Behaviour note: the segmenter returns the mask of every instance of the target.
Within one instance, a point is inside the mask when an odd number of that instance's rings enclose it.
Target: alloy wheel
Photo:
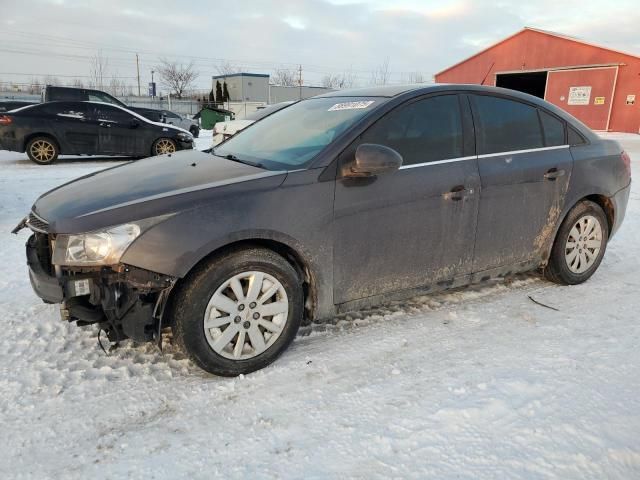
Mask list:
[[[53,144],[45,140],[36,140],[30,147],[30,152],[33,158],[39,162],[46,163],[51,162],[55,157],[55,148]]]
[[[250,271],[237,274],[225,281],[212,296],[208,303],[203,320],[203,325],[208,345],[218,354],[231,360],[245,360],[261,354],[273,345],[282,332],[289,316],[289,302],[284,286],[274,277],[264,272],[256,271]]]
[[[580,218],[570,230],[565,246],[565,260],[570,271],[577,274],[580,274],[588,270],[596,261],[601,248],[602,248],[603,236],[602,226],[597,218],[591,215],[587,215]]]
[[[174,153],[176,150],[175,144],[171,141],[167,139],[161,139],[156,143],[155,150],[156,155],[161,155],[165,154]]]

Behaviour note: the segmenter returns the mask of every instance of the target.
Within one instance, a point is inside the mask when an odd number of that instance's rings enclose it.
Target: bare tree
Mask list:
[[[74,78],[72,82],[72,86],[76,88],[84,88],[84,84],[82,80],[77,78]]]
[[[381,85],[379,86],[386,85],[388,82],[390,77],[389,66],[389,57],[386,57],[382,63],[372,72],[371,79],[371,84],[376,85]]]
[[[410,84],[414,84],[425,83],[426,80],[421,72],[415,71],[417,72],[409,72],[405,74],[402,75],[402,82],[405,83]]]
[[[42,90],[43,84],[38,77],[33,77],[31,80],[29,88],[29,93],[32,94],[40,94]]]
[[[280,68],[274,71],[273,75],[271,75],[271,80],[275,85],[284,86],[297,86],[299,83],[297,70]]]
[[[55,76],[47,75],[44,79],[44,84],[47,85],[55,85],[53,86],[61,85],[61,84],[60,80],[56,77]]]
[[[237,66],[232,64],[228,61],[224,61],[216,65],[216,69],[219,75],[226,76],[234,74],[239,72],[240,68]]]
[[[108,89],[109,93],[115,96],[127,96],[131,88],[127,86],[124,80],[120,80],[117,76],[117,74],[113,74],[111,78],[109,83],[109,87]]]
[[[92,58],[90,65],[90,85],[99,89],[103,90],[105,85],[105,81],[107,76],[108,64],[108,58],[104,57],[100,49],[97,54]]]
[[[325,75],[321,80],[322,86],[326,88],[338,88],[338,86],[339,80],[338,75],[334,75],[330,74],[329,75]]]
[[[193,61],[186,65],[161,58],[160,65],[155,68],[160,76],[163,84],[168,88],[179,98],[189,89],[193,87],[195,80],[199,75],[195,70],[195,66]]]
[[[353,87],[355,79],[353,74],[351,70],[340,73],[342,74],[326,75],[321,79],[322,86],[326,88],[339,89],[349,88]]]

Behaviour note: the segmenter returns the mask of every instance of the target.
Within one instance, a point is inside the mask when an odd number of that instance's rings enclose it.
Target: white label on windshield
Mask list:
[[[353,102],[349,102],[339,103],[334,105],[327,110],[329,111],[349,110],[356,109],[365,109],[375,102],[373,101],[355,101]]]

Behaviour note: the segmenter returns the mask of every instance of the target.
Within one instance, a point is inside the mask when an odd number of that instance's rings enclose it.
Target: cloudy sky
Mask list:
[[[301,63],[305,83],[319,84],[323,75],[349,72],[360,85],[368,84],[373,73],[388,57],[391,83],[404,82],[417,72],[428,81],[434,73],[527,25],[552,30],[640,53],[640,11],[637,0],[488,0],[484,1],[446,0],[225,0],[214,1],[114,0],[91,1],[66,0],[0,0],[0,81],[28,82],[35,77],[56,76],[64,83],[71,83],[74,77],[88,80],[91,59],[99,50],[108,60],[108,74],[135,85],[135,52],[139,53],[142,85],[150,80],[150,73],[160,57],[194,63],[200,74],[198,86],[206,89],[222,64],[228,63],[244,71],[270,73],[279,68],[294,68]]]

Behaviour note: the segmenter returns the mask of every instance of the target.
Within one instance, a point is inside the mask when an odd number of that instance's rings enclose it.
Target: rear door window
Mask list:
[[[124,111],[117,108],[105,105],[96,106],[94,114],[95,118],[99,121],[104,122],[109,122],[122,124],[130,122],[134,117],[130,114]]]
[[[488,154],[539,148],[544,146],[542,132],[536,108],[520,102],[504,98],[484,95],[471,95],[476,131],[476,137],[478,154]]]
[[[90,91],[88,94],[88,100],[90,101],[106,103],[122,106],[122,103],[110,95],[103,92],[97,91]]]
[[[539,110],[540,119],[543,128],[545,141],[545,146],[556,146],[565,145],[565,131],[564,122],[542,110]]]
[[[403,165],[416,164],[461,157],[463,150],[463,135],[460,105],[457,95],[442,95],[424,99],[399,107],[383,117],[364,133],[360,143],[372,143],[381,144],[392,148],[401,154],[403,158]]]
[[[48,115],[55,115],[64,109],[68,104],[54,103],[43,103],[45,104],[38,105],[27,110],[28,112],[33,113]]]
[[[83,120],[86,118],[87,110],[87,105],[81,102],[77,102],[73,103],[68,103],[63,106],[56,111],[56,116],[66,119],[73,120]]]

